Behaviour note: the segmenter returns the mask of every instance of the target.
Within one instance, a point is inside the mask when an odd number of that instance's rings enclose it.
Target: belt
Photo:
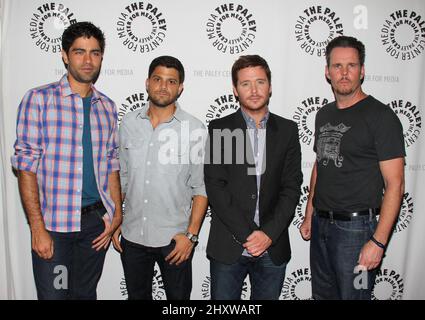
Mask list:
[[[82,215],[87,214],[91,212],[102,208],[106,210],[101,200],[93,204],[83,207],[82,206],[81,213]]]
[[[370,215],[372,216],[379,215],[380,211],[380,208],[368,208],[370,209],[359,211],[354,212],[340,211],[327,211],[316,209],[316,214],[320,217],[336,220],[350,221],[353,218],[360,216],[365,216]]]

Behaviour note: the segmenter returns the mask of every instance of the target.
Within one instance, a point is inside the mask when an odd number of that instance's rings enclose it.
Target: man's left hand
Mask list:
[[[165,261],[169,262],[169,264],[176,264],[177,266],[183,262],[189,259],[190,256],[194,247],[194,244],[183,234],[178,234],[176,235],[175,235],[173,239],[174,239],[176,243],[174,248],[170,253],[165,259]]]
[[[363,266],[367,268],[367,270],[371,270],[377,268],[381,262],[383,257],[384,251],[383,249],[379,247],[371,241],[368,241],[363,247],[359,256],[359,265]]]

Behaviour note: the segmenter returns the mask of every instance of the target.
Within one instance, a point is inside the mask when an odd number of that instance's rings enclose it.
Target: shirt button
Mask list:
[[[151,182],[148,180],[145,181],[147,185],[148,184]]]
[[[251,197],[252,199],[256,199],[256,195],[254,194],[252,194]]]
[[[143,221],[146,221],[148,219],[145,217],[143,217]]]
[[[152,147],[152,146],[155,144],[151,143],[148,145]]]
[[[78,168],[79,171],[83,170],[81,169],[83,168]]]
[[[148,203],[148,200],[146,199],[145,198],[144,203]]]
[[[151,165],[151,162],[149,161],[147,161],[147,165]]]
[[[83,125],[78,126],[81,128],[83,128]]]
[[[81,190],[79,189],[77,191],[79,194]]]

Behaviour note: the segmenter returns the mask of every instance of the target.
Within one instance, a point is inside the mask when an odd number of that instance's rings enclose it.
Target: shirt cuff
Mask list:
[[[205,185],[204,185],[197,187],[193,187],[192,190],[192,197],[200,195],[201,196],[207,197],[206,191],[205,189]]]
[[[39,162],[39,161],[40,160],[27,157],[19,156],[15,155],[11,157],[11,161],[12,167],[13,167],[18,170],[24,171],[28,171],[34,173],[36,175]]]

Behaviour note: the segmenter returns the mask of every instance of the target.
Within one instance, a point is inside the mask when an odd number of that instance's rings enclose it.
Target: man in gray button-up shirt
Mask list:
[[[149,95],[149,107],[129,113],[124,118],[120,127],[120,173],[122,190],[125,201],[125,213],[121,230],[114,235],[116,241],[122,231],[120,251],[127,285],[129,299],[152,299],[152,281],[155,261],[159,265],[163,279],[166,293],[168,299],[189,299],[192,285],[191,262],[198,235],[207,205],[203,174],[203,163],[204,141],[206,137],[206,130],[201,121],[182,110],[176,102],[183,89],[184,70],[179,60],[169,56],[162,56],[153,60],[149,68],[149,76],[146,82],[146,88]]]

